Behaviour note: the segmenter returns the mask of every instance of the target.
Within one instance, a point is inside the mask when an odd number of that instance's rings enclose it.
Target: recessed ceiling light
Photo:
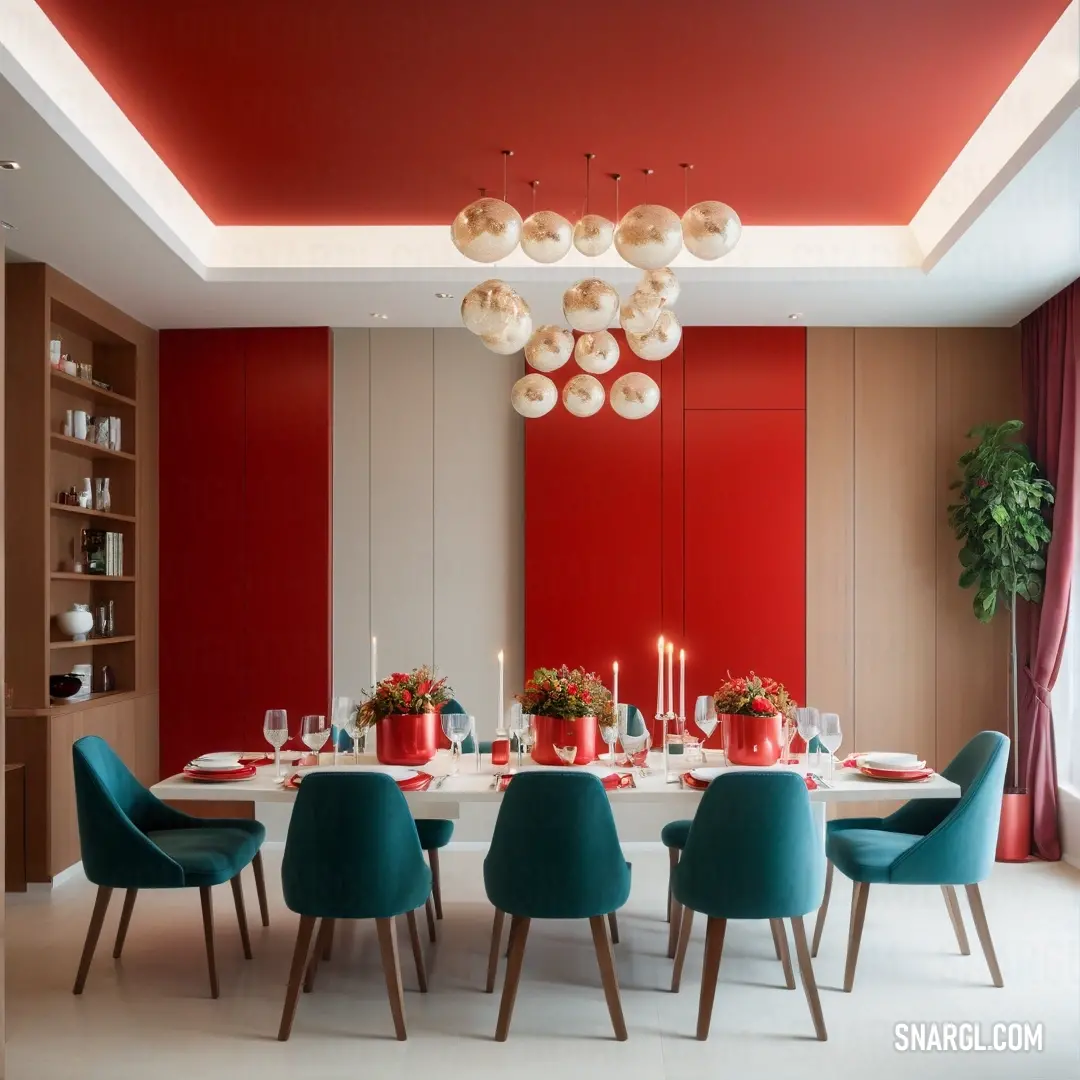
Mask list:
[[[18,162],[9,160],[0,160],[0,170],[11,171],[19,170],[21,167]]]
[[[803,317],[803,313],[799,312],[795,312],[788,315],[789,320],[797,320]]]
[[[11,223],[5,220],[0,220],[0,226],[5,230],[9,230],[14,231],[18,228]]]
[[[369,316],[375,319],[385,320],[389,318],[388,314],[371,312]]]
[[[455,298],[453,294],[446,292],[438,292],[434,295],[438,298],[443,299],[450,299]]]

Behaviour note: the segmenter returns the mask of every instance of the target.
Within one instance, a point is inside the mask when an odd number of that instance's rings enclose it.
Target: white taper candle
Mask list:
[[[658,675],[656,715],[662,715],[664,711],[663,700],[663,676],[664,654],[664,639],[662,635],[658,638]]]
[[[613,685],[612,694],[614,706],[617,708],[619,697],[619,666],[618,661],[613,661]]]
[[[679,716],[685,718],[685,650],[680,648],[680,679],[679,702]]]
[[[501,649],[497,655],[499,669],[498,678],[498,709],[496,721],[496,728],[499,729],[503,728],[505,708],[504,701],[504,653]]]
[[[674,713],[673,676],[673,654],[674,650],[673,643],[669,642],[666,644],[667,662],[667,713]]]

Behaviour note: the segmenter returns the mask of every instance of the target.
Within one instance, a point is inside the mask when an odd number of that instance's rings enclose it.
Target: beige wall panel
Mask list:
[[[523,684],[523,486],[524,482],[523,421],[509,406],[510,389],[522,370],[520,358],[495,355],[467,330],[437,329],[435,333],[434,612],[435,659],[440,672],[448,676],[459,701],[476,716],[479,733],[488,739],[495,733],[497,706],[497,652],[506,652],[506,698]]]
[[[946,506],[957,497],[948,485],[960,476],[955,460],[973,444],[965,434],[978,424],[1016,418],[1021,414],[1019,329],[957,328],[937,330],[937,417],[936,462],[939,503],[937,522],[936,684],[937,716],[936,764],[941,767],[976,733],[987,728],[1003,730],[1007,727],[1008,659],[1009,640],[1008,613],[1001,610],[990,625],[979,624],[971,610],[974,591],[959,589],[958,545],[948,524]]]
[[[362,328],[334,330],[333,451],[333,606],[333,695],[358,698],[370,682],[371,592],[370,494],[371,404],[370,331]]]
[[[371,392],[370,403],[371,460],[371,632],[378,637],[379,675],[434,661],[434,418],[433,331],[429,329],[371,330],[370,334]],[[367,667],[367,652],[361,664]]]
[[[807,633],[806,656],[807,702],[821,709],[839,713],[844,733],[843,749],[859,748],[858,717],[854,708],[854,333],[852,328],[810,328],[807,332],[807,419],[806,434],[807,506]]]
[[[855,329],[855,594],[855,709],[860,750],[881,749],[913,750],[933,758],[936,741],[935,695],[936,551],[939,508],[935,446],[935,332],[931,329],[861,329]]]

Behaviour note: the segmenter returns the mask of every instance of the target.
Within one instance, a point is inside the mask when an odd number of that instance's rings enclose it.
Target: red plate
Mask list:
[[[211,771],[184,768],[183,775],[187,778],[196,782],[213,783],[232,782],[250,779],[256,775],[257,769],[252,765],[244,765],[234,770],[224,771],[219,770]]]
[[[872,768],[867,766],[860,766],[859,770],[862,774],[875,779],[900,782],[914,782],[925,781],[933,775],[933,769],[905,770],[889,770]]]
[[[696,790],[703,790],[707,789],[711,781],[701,780],[695,777],[689,772],[682,774],[683,784],[687,787]],[[803,778],[808,790],[816,790],[818,786],[816,782],[808,775]]]
[[[399,789],[405,792],[426,790],[433,780],[434,775],[423,772],[418,772],[417,776],[397,782]],[[298,790],[302,774],[294,773],[286,779],[283,786],[290,790]]]

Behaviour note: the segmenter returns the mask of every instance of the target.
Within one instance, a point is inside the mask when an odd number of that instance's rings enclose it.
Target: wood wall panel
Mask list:
[[[370,534],[371,463],[370,330],[355,328],[334,330],[333,513],[333,694],[359,699],[370,681],[368,657],[371,634],[371,591],[372,569]]]
[[[434,338],[435,453],[434,458],[434,657],[438,669],[449,677],[458,701],[481,721],[484,735],[494,734],[497,705],[497,652],[505,652],[505,688],[507,696],[523,685],[523,499],[522,476],[524,420],[508,406],[512,384],[521,375],[518,360],[493,354],[465,329],[435,329]]]
[[[434,337],[431,329],[371,331],[371,400],[380,404],[371,412],[371,560],[381,571],[371,579],[371,629],[378,639],[379,675],[434,662]],[[369,679],[367,652],[357,659],[365,680]]]
[[[965,434],[976,425],[1020,417],[1019,329],[956,328],[937,331],[937,485],[944,499],[938,516],[936,636],[937,656],[936,694],[938,713],[936,759],[942,765],[949,761],[974,732],[987,728],[1007,730],[1007,714],[1009,629],[1007,612],[1001,611],[990,625],[978,623],[971,608],[974,590],[959,589],[958,544],[948,524],[945,497],[952,502],[956,494],[948,486],[960,476],[956,459],[974,444]]]
[[[807,338],[806,416],[807,542],[806,700],[823,710],[839,713],[844,729],[844,747],[850,749],[859,746],[859,719],[854,708],[855,633],[854,628],[854,330],[850,328],[810,329]]]

